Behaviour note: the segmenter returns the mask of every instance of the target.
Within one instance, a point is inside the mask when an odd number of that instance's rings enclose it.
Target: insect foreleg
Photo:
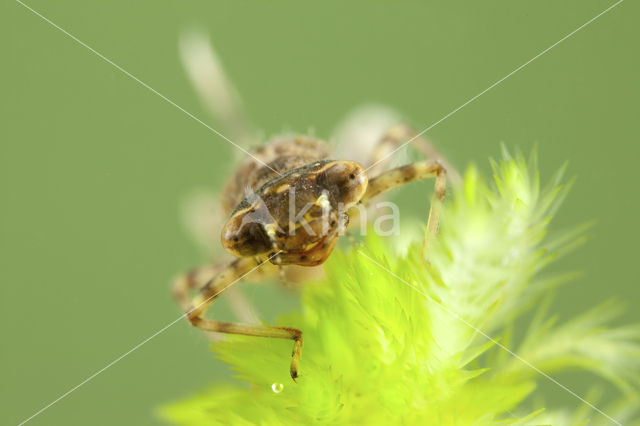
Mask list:
[[[276,270],[269,265],[254,258],[240,258],[233,261],[202,286],[186,311],[187,318],[191,324],[205,331],[214,332],[276,338],[290,339],[294,341],[290,370],[291,377],[295,380],[299,374],[299,362],[301,355],[303,340],[301,331],[291,327],[272,327],[240,324],[203,319],[204,315],[214,301],[225,291],[234,284],[256,269],[271,272]]]

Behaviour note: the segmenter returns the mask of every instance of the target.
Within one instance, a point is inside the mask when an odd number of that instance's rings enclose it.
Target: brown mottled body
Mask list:
[[[323,141],[305,136],[290,136],[277,138],[265,144],[253,152],[254,157],[247,157],[240,163],[235,172],[226,185],[223,192],[222,207],[226,215],[230,214],[246,196],[247,190],[256,190],[273,178],[292,169],[320,160],[328,158],[329,154],[328,146]],[[256,159],[261,160],[264,164],[259,163]]]
[[[363,165],[353,161],[329,160],[330,152],[325,142],[306,136],[285,136],[274,139],[251,152],[237,167],[224,189],[221,210],[229,218],[222,231],[222,245],[238,259],[221,266],[204,266],[178,277],[174,284],[173,292],[191,324],[206,331],[290,339],[294,342],[290,368],[291,378],[297,379],[303,341],[301,331],[294,328],[236,324],[205,319],[204,315],[212,303],[227,289],[250,274],[267,276],[287,270],[297,272],[323,263],[331,253],[338,239],[345,231],[352,217],[359,211],[355,206],[407,182],[435,177],[435,191],[430,210],[425,241],[437,231],[438,206],[445,194],[445,167],[451,171],[454,184],[459,181],[459,176],[426,140],[406,125],[398,124],[395,115],[378,110],[353,116],[343,127],[341,146],[353,149],[351,153],[345,152],[344,157],[357,158]],[[226,125],[225,133],[237,141],[249,143],[253,139],[238,98],[208,40],[197,34],[188,34],[180,42],[181,54],[189,76],[205,104],[221,125]],[[420,162],[386,171],[389,156],[409,141],[432,161]],[[192,291],[197,292],[194,298],[189,297]]]
[[[250,194],[236,207],[222,233],[223,244],[228,251],[238,257],[262,255],[272,249],[281,251],[273,260],[274,264],[293,264],[307,266],[314,266],[322,263],[329,255],[337,237],[346,228],[347,220],[346,211],[358,202],[366,190],[367,177],[363,168],[357,163],[346,161],[321,160],[292,169],[283,174],[272,179]]]
[[[276,139],[267,143],[242,162],[226,187],[223,208],[230,217],[221,235],[224,248],[238,258],[225,267],[213,270],[209,266],[181,276],[174,285],[174,294],[184,309],[191,324],[206,331],[292,339],[294,343],[290,371],[292,379],[297,379],[303,341],[301,331],[293,328],[235,324],[204,319],[204,314],[212,303],[229,287],[256,269],[266,275],[273,275],[278,268],[292,266],[314,266],[323,263],[331,253],[339,236],[346,230],[349,220],[349,210],[355,206],[405,183],[432,177],[436,178],[436,187],[427,226],[429,236],[437,231],[437,205],[444,196],[445,186],[445,168],[437,161],[418,162],[380,173],[369,180],[366,170],[356,162],[329,160],[327,146],[321,141],[308,137],[298,136]],[[394,127],[385,136],[379,145],[388,151],[391,143],[400,144],[403,133]],[[199,292],[189,304],[188,292],[197,287]],[[381,156],[375,153],[372,162]],[[202,277],[211,278],[202,284]]]

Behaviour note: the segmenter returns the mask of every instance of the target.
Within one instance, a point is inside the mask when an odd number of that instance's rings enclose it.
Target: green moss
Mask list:
[[[327,263],[327,277],[321,284],[308,285],[302,290],[303,312],[281,318],[278,323],[303,329],[305,341],[300,378],[294,384],[289,377],[288,368],[291,341],[234,336],[214,344],[215,353],[238,373],[238,379],[251,385],[215,386],[187,400],[163,408],[165,418],[184,425],[229,424],[488,424],[574,423],[590,417],[596,422],[611,423],[604,415],[583,410],[547,411],[531,402],[536,383],[546,379],[521,360],[509,355],[500,345],[510,346],[510,332],[516,319],[540,304],[549,289],[567,280],[568,276],[541,277],[540,270],[584,239],[582,227],[549,237],[547,226],[569,187],[561,184],[561,171],[541,190],[534,157],[528,166],[521,156],[513,160],[506,152],[502,161],[494,164],[495,185],[490,186],[470,167],[462,188],[455,190],[443,207],[439,236],[430,242],[427,261],[421,255],[419,241],[402,250],[393,247],[393,241],[370,234],[359,247],[336,251]],[[545,310],[539,308],[523,342],[509,349],[548,374],[568,368],[584,368],[619,386],[622,402],[603,411],[623,422],[634,413],[626,399],[634,397],[639,385],[638,364],[640,356],[638,327],[607,328],[605,324],[615,315],[615,307],[607,304],[559,326],[547,319]]]

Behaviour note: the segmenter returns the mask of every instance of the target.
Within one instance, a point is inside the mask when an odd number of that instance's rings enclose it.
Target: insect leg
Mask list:
[[[212,265],[207,265],[187,271],[176,278],[173,283],[172,290],[172,294],[182,309],[186,311],[190,308],[191,304],[190,292],[193,290],[202,286],[209,281],[215,276],[219,269]]]
[[[427,224],[427,232],[425,235],[423,243],[423,252],[426,251],[429,237],[433,236],[437,233],[439,220],[439,206],[443,199],[446,191],[446,170],[442,164],[437,161],[421,161],[389,170],[377,176],[370,179],[368,185],[366,192],[360,201],[364,203],[372,198],[406,183],[429,178],[435,178],[434,194],[430,208]]]
[[[215,277],[222,267],[222,265],[217,265],[209,264],[188,271],[180,275],[174,280],[172,288],[172,293],[182,310],[187,311],[191,305],[191,292],[195,289],[200,288],[210,280]],[[243,322],[252,323],[260,323],[254,308],[251,303],[241,291],[234,287],[227,289],[227,299],[231,309],[235,316]]]
[[[220,60],[207,35],[197,30],[192,30],[182,34],[179,41],[179,48],[182,62],[192,83],[205,105],[209,110],[219,125],[224,126],[224,132],[236,142],[243,146],[247,147],[256,142],[253,133],[253,129],[250,125],[242,106],[241,99],[231,81],[226,74]]]
[[[401,123],[393,126],[388,129],[378,143],[372,154],[369,164],[371,164],[369,174],[374,176],[380,173],[384,169],[388,159],[396,149],[409,141],[414,147],[428,159],[438,162],[444,166],[450,179],[456,187],[463,182],[459,173],[434,146],[427,138],[419,134],[407,124]]]
[[[273,327],[241,324],[203,319],[204,314],[219,296],[230,287],[255,269],[262,269],[262,263],[254,258],[241,258],[233,261],[226,268],[222,269],[211,279],[202,286],[186,311],[186,317],[192,325],[206,331],[223,333],[247,335],[251,336],[290,339],[294,341],[290,370],[291,377],[295,380],[299,374],[299,362],[303,345],[302,332],[294,328],[286,327]],[[267,268],[271,271],[275,269]]]

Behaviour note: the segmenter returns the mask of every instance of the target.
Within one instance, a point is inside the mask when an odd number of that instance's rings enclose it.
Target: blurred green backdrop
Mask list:
[[[220,189],[235,156],[233,147],[14,1],[2,3],[2,100],[0,257],[2,346],[0,354],[0,424],[20,422],[179,316],[168,289],[172,276],[206,260],[181,225],[178,212],[183,198],[196,188]],[[364,102],[378,102],[398,109],[418,128],[425,128],[613,3],[605,0],[452,2],[403,2],[329,1],[317,6],[295,1],[255,2],[210,1],[168,2],[110,0],[96,2],[31,0],[27,4],[189,111],[210,122],[179,64],[176,39],[182,30],[195,24],[209,32],[256,125],[270,135],[286,128],[303,132],[311,127],[324,138],[348,111]],[[554,310],[565,317],[612,296],[631,303],[639,297],[636,257],[638,252],[637,127],[640,84],[638,79],[639,3],[628,0],[428,132],[459,168],[473,161],[488,173],[487,157],[499,155],[499,142],[528,151],[537,142],[545,176],[569,159],[569,174],[580,178],[556,221],[562,226],[597,219],[592,240],[556,267],[585,271],[585,277],[561,290]],[[225,366],[213,359],[203,336],[181,321],[34,419],[31,424],[156,424],[155,407],[229,376]],[[267,319],[292,307],[294,297],[278,289],[245,287]],[[417,193],[428,190],[429,184],[403,190],[398,202],[419,212],[426,208]],[[560,377],[580,395],[589,391],[589,377]],[[549,391],[561,402],[578,405],[572,397],[550,386]],[[637,321],[639,313],[631,311],[624,319]]]

